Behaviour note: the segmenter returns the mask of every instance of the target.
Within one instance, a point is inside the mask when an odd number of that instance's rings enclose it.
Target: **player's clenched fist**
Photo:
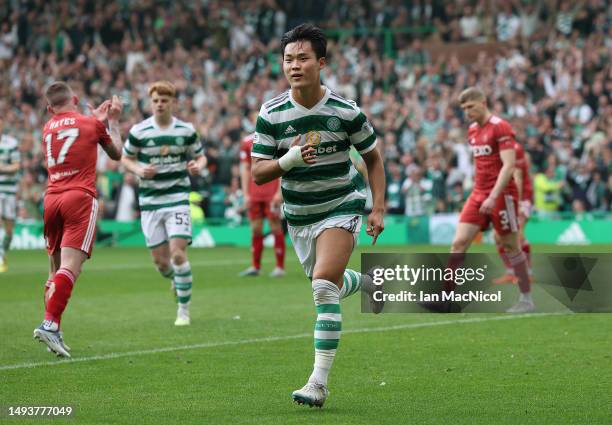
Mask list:
[[[196,176],[200,174],[201,169],[198,163],[194,160],[190,160],[187,165],[187,169],[188,171],[191,176]]]
[[[139,174],[140,177],[145,179],[149,179],[153,178],[156,174],[156,170],[154,166],[152,165],[148,165],[144,167],[143,166]]]

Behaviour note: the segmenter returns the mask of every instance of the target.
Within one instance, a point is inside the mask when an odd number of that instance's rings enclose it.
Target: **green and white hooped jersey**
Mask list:
[[[319,103],[310,109],[306,109],[293,100],[290,90],[262,105],[257,121],[252,157],[267,159],[279,158],[287,152],[294,138],[298,135],[302,135],[302,143],[311,142],[315,145],[317,161],[314,165],[293,168],[282,176],[281,183],[285,216],[291,226],[303,226],[312,224],[330,217],[348,215],[359,215],[363,213],[366,199],[365,182],[349,160],[349,150],[352,144],[361,155],[374,149],[376,145],[376,138],[372,127],[355,102],[340,97],[327,88],[325,94]]]
[[[155,166],[157,173],[152,179],[140,179],[138,192],[141,211],[149,211],[181,205],[189,205],[189,194],[191,190],[187,168],[188,154],[194,158],[204,154],[196,131],[193,125],[173,117],[172,123],[168,128],[160,129],[155,122],[153,116],[133,126],[130,130],[128,138],[124,145],[123,150],[125,155],[136,159],[140,165],[145,166],[150,164]]]
[[[18,149],[18,141],[14,137],[4,134],[0,136],[0,164],[5,165],[9,165],[20,162],[20,153]],[[19,171],[10,174],[0,173],[0,195],[16,195],[19,182]]]

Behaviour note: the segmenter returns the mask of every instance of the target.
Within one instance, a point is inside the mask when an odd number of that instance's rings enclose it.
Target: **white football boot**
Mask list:
[[[65,342],[63,338],[63,332],[61,331],[59,331],[59,339],[66,351],[70,352],[71,350],[71,349]],[[47,351],[50,352],[52,352],[52,350],[48,347],[47,346]]]
[[[33,338],[46,344],[49,350],[58,356],[63,357],[71,358],[70,354],[64,345],[61,338],[59,331],[52,331],[44,329],[43,325],[41,325],[33,331]]]
[[[284,269],[277,267],[275,267],[269,275],[269,277],[275,278],[279,278],[285,276],[285,272]]]
[[[260,270],[255,268],[251,266],[245,270],[239,273],[239,276],[242,277],[254,277],[259,276],[260,272]]]
[[[510,313],[529,313],[535,311],[535,304],[531,301],[524,300],[520,300],[505,312]]]
[[[292,395],[292,399],[297,403],[301,405],[307,405],[311,407],[315,406],[321,408],[329,395],[329,391],[325,385],[310,382],[300,389],[293,392]]]
[[[175,326],[189,326],[190,324],[190,318],[189,309],[179,307],[178,311],[177,312],[177,317],[175,321]]]

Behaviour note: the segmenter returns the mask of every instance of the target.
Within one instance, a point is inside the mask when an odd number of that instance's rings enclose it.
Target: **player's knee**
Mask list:
[[[279,233],[281,229],[281,226],[279,222],[275,221],[270,221],[269,223],[270,231],[274,234]]]
[[[158,267],[157,269],[161,276],[165,277],[166,278],[171,278],[173,274],[173,269],[168,265],[165,267]]]
[[[159,272],[163,274],[169,270],[170,269],[170,265],[168,259],[162,258],[154,258],[154,263]]]
[[[171,254],[171,260],[174,265],[181,265],[187,261],[187,257],[185,252],[181,250],[177,250]]]
[[[339,300],[340,290],[335,284],[328,280],[322,279],[313,279],[312,284],[313,293],[313,297],[315,305],[330,304],[338,304]]]
[[[320,280],[334,283],[339,284],[343,279],[343,271],[339,274],[328,271],[314,269],[312,278],[312,282]]]
[[[519,251],[519,246],[513,241],[503,241],[501,244],[503,248],[506,253],[514,253]]]
[[[250,224],[251,226],[251,230],[253,235],[257,236],[261,236],[263,233],[263,220],[261,219],[253,219]]]

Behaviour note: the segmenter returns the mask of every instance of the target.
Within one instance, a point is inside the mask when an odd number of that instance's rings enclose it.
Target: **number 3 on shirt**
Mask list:
[[[79,128],[69,128],[61,130],[57,133],[57,141],[61,140],[66,139],[61,148],[56,161],[52,155],[51,142],[52,144],[52,134],[50,133],[46,135],[45,139],[47,154],[47,162],[48,168],[61,164],[64,162],[70,148],[79,135]]]

